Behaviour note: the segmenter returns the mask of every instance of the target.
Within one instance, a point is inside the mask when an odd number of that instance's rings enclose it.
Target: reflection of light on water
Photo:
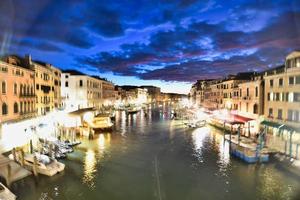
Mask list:
[[[104,150],[107,145],[110,144],[111,136],[111,134],[109,133],[107,133],[106,136],[104,134],[100,134],[98,140],[98,145],[100,150]]]
[[[125,111],[122,111],[121,118],[121,132],[122,130],[121,135],[123,136],[126,132],[126,115]]]
[[[93,150],[89,149],[86,153],[86,154],[84,162],[84,173],[83,182],[87,184],[89,187],[94,188],[94,181],[96,169],[96,166],[97,162],[95,152]]]
[[[104,149],[105,147],[105,138],[103,134],[100,134],[98,140],[98,144],[100,149]]]
[[[202,157],[202,152],[201,152],[205,138],[207,137],[210,131],[210,129],[206,127],[202,127],[204,128],[199,128],[193,131],[192,135],[192,139],[193,139],[195,153],[198,159],[201,159]]]
[[[291,195],[292,193],[293,195],[293,188],[285,183],[280,175],[280,173],[274,173],[270,168],[266,168],[264,169],[260,169],[261,173],[261,174],[260,178],[261,182],[258,188],[262,194],[262,196],[266,199],[290,199]]]
[[[220,167],[225,167],[229,164],[230,160],[229,146],[229,142],[225,141],[224,140],[223,136],[220,136],[216,139],[218,139],[219,145],[219,163],[223,165]]]

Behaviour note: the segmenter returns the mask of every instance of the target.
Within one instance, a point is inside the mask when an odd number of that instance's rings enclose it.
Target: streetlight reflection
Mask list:
[[[97,160],[96,159],[96,155],[94,151],[94,150],[89,149],[86,153],[85,159],[84,162],[84,171],[83,182],[89,186],[89,187],[93,189],[95,187],[94,182],[95,174],[97,170],[96,169]]]

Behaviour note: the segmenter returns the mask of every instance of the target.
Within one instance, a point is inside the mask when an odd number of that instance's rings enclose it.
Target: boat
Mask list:
[[[106,114],[101,113],[101,114],[96,115],[92,121],[89,125],[92,129],[97,130],[111,130],[113,126],[113,123],[111,121],[110,115],[105,113]]]
[[[63,142],[67,145],[71,147],[76,146],[82,143],[79,141],[72,141],[66,140]]]
[[[140,107],[136,106],[131,106],[127,108],[126,111],[127,114],[134,114],[138,113],[141,109]]]
[[[16,198],[16,196],[7,188],[0,182],[0,200],[15,200]]]
[[[40,175],[41,174],[49,176],[52,176],[63,171],[65,167],[65,166],[63,163],[59,162],[55,159],[49,157],[49,156],[37,153],[33,153],[35,154],[24,154],[24,162],[25,166],[29,167],[29,168],[33,169],[34,165],[34,157],[36,157],[37,161],[37,167],[36,165],[37,171]],[[13,155],[9,155],[10,160],[11,159],[13,159]]]
[[[185,124],[187,127],[192,128],[200,128],[206,125],[206,121],[204,120],[200,120],[198,121],[194,121],[186,123]]]

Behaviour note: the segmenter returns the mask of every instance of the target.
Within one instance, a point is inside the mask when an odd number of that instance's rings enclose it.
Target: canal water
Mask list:
[[[268,199],[272,200],[279,199],[300,199],[300,178],[280,169],[275,162],[264,164],[257,164],[248,165],[230,156],[228,143],[224,142],[222,135],[219,131],[209,126],[196,129],[188,129],[184,127],[181,121],[170,120],[170,107],[153,107],[146,117],[143,112],[133,115],[126,116],[125,112],[118,112],[116,117],[115,130],[111,133],[97,134],[93,140],[83,139],[82,144],[76,147],[74,153],[69,154],[67,159],[61,161],[66,164],[65,171],[53,177],[39,176],[38,178],[28,177],[13,184],[11,189],[17,195],[19,200],[47,200],[51,199],[64,200],[154,200],[221,200],[225,199],[238,200]]]

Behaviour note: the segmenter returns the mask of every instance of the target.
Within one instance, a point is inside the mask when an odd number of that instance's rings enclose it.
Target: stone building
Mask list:
[[[34,75],[34,71],[30,67],[27,59],[16,56],[9,56],[4,58],[0,62],[0,85],[1,83],[0,92],[0,123],[15,121],[35,116],[36,112],[35,105]]]

